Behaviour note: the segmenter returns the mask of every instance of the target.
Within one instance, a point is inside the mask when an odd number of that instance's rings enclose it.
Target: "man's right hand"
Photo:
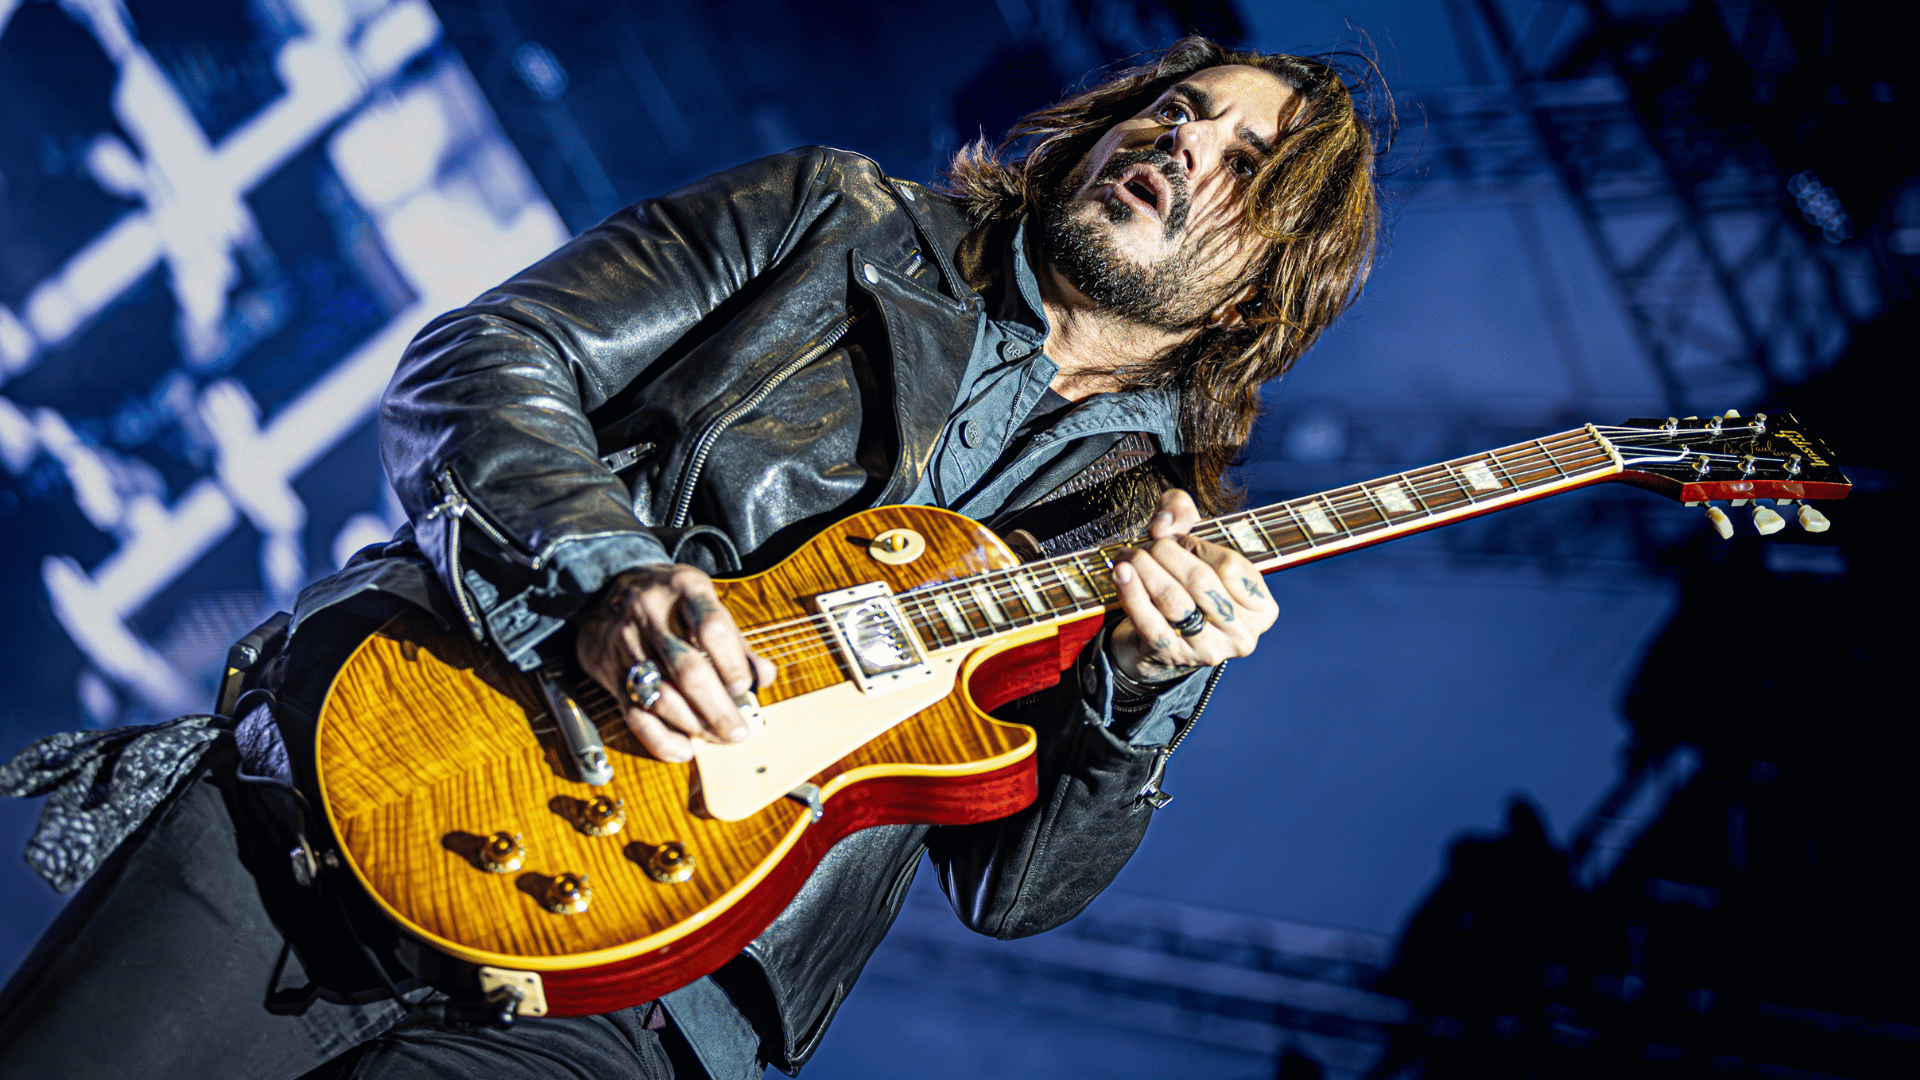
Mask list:
[[[776,678],[777,666],[751,650],[705,573],[693,566],[660,564],[631,569],[615,578],[579,619],[576,651],[581,667],[620,702],[627,723],[648,751],[662,761],[681,762],[692,758],[692,737],[718,743],[745,741],[757,732],[757,721],[749,721],[736,703]],[[626,686],[628,670],[641,659],[657,663],[664,678],[659,699],[644,711],[629,697]]]

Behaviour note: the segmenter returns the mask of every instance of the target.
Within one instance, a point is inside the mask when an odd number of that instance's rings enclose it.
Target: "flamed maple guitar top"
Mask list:
[[[509,666],[469,637],[448,633],[424,616],[400,616],[362,644],[336,676],[317,727],[317,763],[326,810],[349,866],[378,904],[406,930],[459,959],[527,970],[563,970],[603,964],[654,951],[704,926],[747,897],[810,826],[808,808],[782,798],[741,821],[720,821],[699,812],[696,765],[660,763],[644,753],[604,693],[578,692],[578,699],[604,737],[616,777],[599,789],[572,778],[565,747],[534,678]],[[850,517],[765,574],[716,584],[741,628],[801,624],[771,646],[781,674],[760,696],[771,726],[782,721],[778,703],[846,682],[840,660],[822,644],[805,648],[807,633],[825,641],[807,597],[857,584],[883,580],[896,592],[1018,565],[1015,556],[983,526],[944,511],[892,506]],[[967,776],[1002,769],[1032,755],[1032,729],[996,722],[967,699],[962,687],[812,776],[828,801],[852,782],[895,774]],[[553,875],[586,874],[593,898],[586,912],[564,916],[546,911],[539,901]],[[904,566],[881,563],[868,550],[873,535],[908,527],[926,537],[927,552]],[[624,800],[627,823],[613,836],[588,836],[575,825],[584,802],[602,794]],[[684,883],[656,883],[643,869],[655,846],[678,841],[695,860],[695,873]],[[521,835],[527,856],[516,872],[488,873],[479,854],[484,838],[499,832]],[[962,799],[943,809],[928,808],[896,819],[934,824],[992,819],[1020,806],[979,806]],[[1051,624],[971,650],[970,669],[989,654],[1053,632]]]

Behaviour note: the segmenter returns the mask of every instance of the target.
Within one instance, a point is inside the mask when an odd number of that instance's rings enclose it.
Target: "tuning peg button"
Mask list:
[[[1762,535],[1771,535],[1780,531],[1785,527],[1785,519],[1770,507],[1757,505],[1753,508],[1752,515],[1753,521],[1757,531]]]
[[[1726,513],[1718,507],[1711,506],[1707,507],[1707,518],[1722,539],[1729,539],[1733,536],[1734,530],[1733,524]]]
[[[1827,517],[1810,505],[1802,505],[1797,515],[1799,523],[1807,532],[1816,533],[1827,531],[1831,523]]]

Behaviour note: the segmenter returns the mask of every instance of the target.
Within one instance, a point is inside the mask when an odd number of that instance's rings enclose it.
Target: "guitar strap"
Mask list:
[[[989,526],[1005,537],[1021,531],[1032,539],[1034,550],[1022,552],[1023,557],[1050,557],[1091,548],[1138,534],[1164,490],[1188,484],[1185,456],[1163,453],[1151,435],[1131,432],[1080,472],[1033,503],[994,520]]]

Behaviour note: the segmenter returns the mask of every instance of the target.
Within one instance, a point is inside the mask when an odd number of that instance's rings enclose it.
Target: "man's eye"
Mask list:
[[[1176,124],[1182,124],[1191,121],[1191,114],[1184,106],[1176,103],[1171,103],[1162,107],[1159,114],[1161,118]]]
[[[1238,175],[1243,178],[1251,178],[1257,174],[1258,164],[1249,158],[1237,157],[1230,162],[1230,168]]]

